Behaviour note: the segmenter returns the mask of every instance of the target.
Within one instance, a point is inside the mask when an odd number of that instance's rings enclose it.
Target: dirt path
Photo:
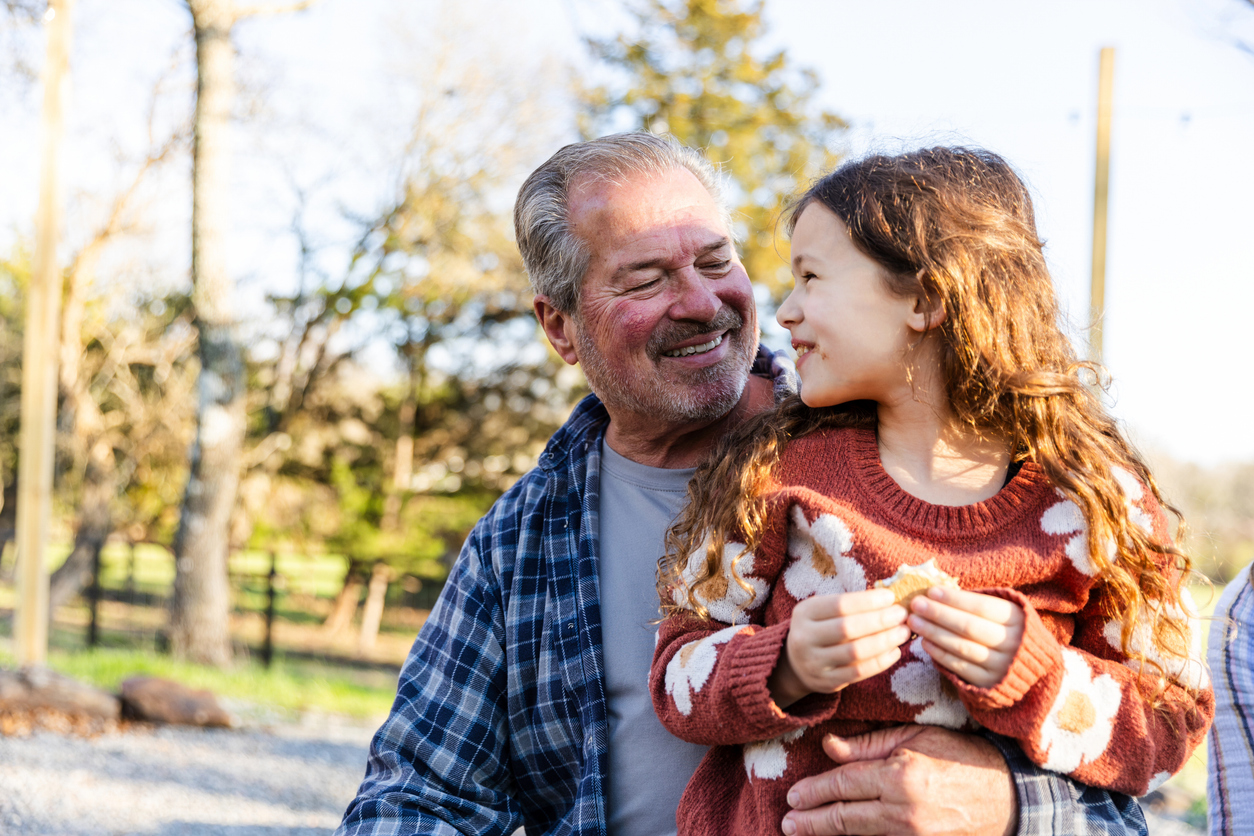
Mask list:
[[[179,836],[326,836],[336,827],[363,774],[368,743],[376,723],[367,724],[326,717],[307,716],[297,721],[233,730],[199,730],[182,728],[136,729],[84,738],[39,731],[28,737],[0,737],[0,832],[9,836],[90,836],[133,834]]]

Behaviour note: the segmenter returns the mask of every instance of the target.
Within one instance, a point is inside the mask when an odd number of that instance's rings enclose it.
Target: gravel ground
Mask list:
[[[363,775],[369,738],[377,725],[309,715],[296,720],[250,725],[234,730],[205,730],[182,728],[137,728],[85,738],[38,731],[27,737],[0,737],[0,833],[9,836],[88,836],[135,834],[177,836],[326,836],[337,826]]]
[[[363,774],[368,744],[377,722],[365,723],[327,716],[267,717],[256,711],[239,729],[136,728],[85,738],[38,731],[27,737],[0,737],[0,833],[4,836],[263,836],[327,836],[336,827]],[[1201,832],[1173,819],[1148,814],[1150,836],[1200,836]]]

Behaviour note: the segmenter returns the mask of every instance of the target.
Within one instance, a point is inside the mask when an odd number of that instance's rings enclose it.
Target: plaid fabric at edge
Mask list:
[[[392,710],[372,741],[364,779],[336,836],[399,836],[403,834],[506,836],[525,825],[528,836],[604,836],[608,727],[604,687],[597,558],[599,447],[609,418],[599,400],[589,395],[551,439],[538,465],[499,499],[469,535],[440,598],[416,640],[401,673]],[[1038,769],[1012,744],[1002,744],[1020,795],[1020,834],[1146,833],[1139,808]],[[762,347],[755,361],[753,373],[774,379],[776,400],[798,390],[797,374],[790,358]]]
[[[1209,735],[1208,816],[1210,834],[1249,833],[1254,825],[1254,677],[1254,588],[1250,581],[1250,569],[1242,569],[1224,590],[1214,610],[1208,643],[1208,658],[1214,689],[1216,708],[1214,725]]]
[[[1021,836],[1047,836],[1051,834],[1074,834],[1078,836],[1115,836],[1119,834],[1135,834],[1147,836],[1147,824],[1137,801],[1132,797],[1073,782],[1062,775],[1040,769],[1027,757],[1013,740],[985,731],[983,735],[998,748],[1007,762],[1015,782],[1019,805],[1019,817],[1017,833]]]

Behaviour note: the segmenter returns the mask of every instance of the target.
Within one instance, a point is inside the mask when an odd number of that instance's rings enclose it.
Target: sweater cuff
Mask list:
[[[976,710],[988,710],[1008,707],[1017,704],[1049,670],[1062,665],[1061,651],[1058,641],[1042,621],[1032,604],[1018,591],[1004,588],[977,590],[982,593],[1002,598],[1018,605],[1023,611],[1025,620],[1023,638],[1006,674],[997,684],[987,688],[973,686],[945,669],[938,667],[941,672],[955,687],[969,708]]]
[[[736,704],[740,706],[744,716],[757,733],[773,736],[798,728],[813,726],[833,716],[839,703],[839,695],[811,695],[791,705],[787,711],[776,705],[769,691],[768,682],[780,659],[790,626],[788,621],[757,630],[752,636],[742,636],[733,661],[736,672],[731,688]]]

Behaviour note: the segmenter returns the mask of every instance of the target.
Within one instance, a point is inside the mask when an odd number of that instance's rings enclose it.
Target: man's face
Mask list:
[[[571,229],[590,248],[591,258],[579,298],[579,308],[570,324],[572,344],[590,385],[616,419],[635,418],[680,425],[713,421],[729,412],[741,397],[757,346],[758,330],[752,289],[714,199],[694,175],[683,169],[649,177],[639,176],[622,183],[588,182],[576,185],[571,194]]]

